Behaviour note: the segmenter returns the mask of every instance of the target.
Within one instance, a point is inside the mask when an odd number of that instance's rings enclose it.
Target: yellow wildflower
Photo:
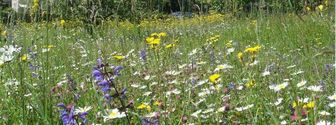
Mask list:
[[[258,46],[246,48],[244,52],[248,52],[249,53],[254,54],[258,52],[260,50],[261,46],[257,45]]]
[[[210,82],[215,84],[216,83],[219,81],[220,75],[221,74],[216,74],[218,73],[214,74],[210,76],[209,77]]]
[[[297,106],[299,105],[295,102],[297,101],[293,101],[292,106],[294,108]]]
[[[159,37],[163,37],[167,36],[167,33],[163,32],[162,32],[158,34]]]
[[[251,88],[255,86],[255,81],[253,80],[251,80],[249,81],[244,85],[248,88]]]
[[[210,43],[211,44],[212,44],[218,41],[220,36],[218,35],[214,35],[216,36],[213,36],[207,39],[206,41]]]
[[[6,37],[7,35],[7,31],[6,30],[2,32],[1,31],[1,36]]]
[[[311,9],[308,5],[306,8],[307,11],[310,11]]]
[[[48,45],[47,48],[50,49],[56,47],[53,45]]]
[[[227,48],[232,48],[232,42],[234,41],[230,40],[229,42],[225,44]]]
[[[322,4],[318,6],[317,5],[317,9],[320,11],[323,11],[324,7]]]
[[[113,55],[113,58],[119,61],[125,59],[125,56],[119,55]]]
[[[62,19],[60,22],[60,26],[61,24],[62,28],[65,24],[65,20]]]
[[[154,105],[158,106],[162,104],[160,103],[162,102],[156,101],[155,100]]]
[[[304,108],[314,108],[315,107],[315,103],[316,102],[313,101],[309,102],[302,107]]]
[[[159,34],[157,33],[153,33],[149,36],[154,37],[159,37]]]
[[[173,44],[169,44],[164,47],[168,49],[171,48],[172,48],[176,46],[176,44],[172,43]]]
[[[240,51],[237,55],[238,58],[241,63],[243,60],[243,53],[241,52]]]
[[[147,109],[149,112],[151,109],[151,108],[148,104],[144,103],[143,103],[136,108],[141,110],[142,109]]]
[[[27,61],[28,57],[27,54],[25,54],[20,57],[21,61]]]

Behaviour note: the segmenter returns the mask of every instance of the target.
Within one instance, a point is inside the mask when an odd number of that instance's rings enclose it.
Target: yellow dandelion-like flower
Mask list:
[[[246,48],[244,52],[247,52],[251,54],[256,54],[261,48],[261,46],[257,45],[258,46]]]
[[[142,110],[143,109],[147,109],[148,112],[149,110],[150,112],[151,108],[148,104],[144,103],[143,103],[136,108]]]
[[[309,102],[302,107],[305,108],[310,108],[310,109],[315,107],[315,103],[316,102],[312,101],[310,102]]]
[[[171,48],[172,48],[176,46],[176,44],[169,44],[164,47],[168,49]]]
[[[228,48],[232,48],[232,45],[233,41],[231,39],[229,42],[224,45]]]
[[[112,57],[117,60],[119,61],[125,59],[125,56],[119,55],[113,55]]]
[[[298,107],[298,105],[296,101],[293,101],[292,106],[294,109],[297,105]]]
[[[240,51],[237,55],[238,58],[241,63],[243,60],[243,53],[241,52]]]
[[[163,32],[161,32],[157,35],[160,37],[164,37],[167,36],[167,33]]]
[[[209,75],[209,80],[210,82],[215,84],[216,83],[219,81],[220,75],[221,74],[216,74],[218,73],[214,74],[210,76]]]

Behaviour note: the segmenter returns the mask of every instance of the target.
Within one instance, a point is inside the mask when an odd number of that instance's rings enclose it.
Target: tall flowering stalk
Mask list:
[[[125,111],[125,114],[130,125],[130,121],[129,116],[126,111],[127,108],[131,108],[132,107],[132,103],[125,105],[125,104],[124,100],[128,98],[126,96],[125,94],[127,90],[126,88],[120,90],[117,88],[117,84],[115,83],[115,79],[119,76],[121,75],[120,72],[123,68],[122,66],[110,66],[106,63],[105,65],[102,61],[103,60],[99,58],[97,61],[97,65],[93,68],[92,72],[92,76],[93,76],[104,95],[105,101],[106,99],[107,104],[111,104],[111,100],[116,99],[120,101],[121,107],[116,107],[122,111]],[[112,68],[112,71],[109,71],[110,68]],[[114,93],[112,93],[112,90],[114,90]]]

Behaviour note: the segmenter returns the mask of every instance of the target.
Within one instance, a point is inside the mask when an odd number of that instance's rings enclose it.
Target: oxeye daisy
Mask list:
[[[110,111],[109,111],[107,116],[104,116],[104,122],[105,122],[112,119],[121,118],[126,117],[126,116],[125,112],[121,112],[116,108],[114,109],[113,109]]]

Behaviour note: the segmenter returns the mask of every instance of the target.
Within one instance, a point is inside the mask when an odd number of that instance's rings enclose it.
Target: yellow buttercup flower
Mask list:
[[[218,73],[214,74],[210,76],[209,75],[209,80],[210,82],[215,84],[216,83],[219,81],[220,75],[221,74],[216,74]]]

